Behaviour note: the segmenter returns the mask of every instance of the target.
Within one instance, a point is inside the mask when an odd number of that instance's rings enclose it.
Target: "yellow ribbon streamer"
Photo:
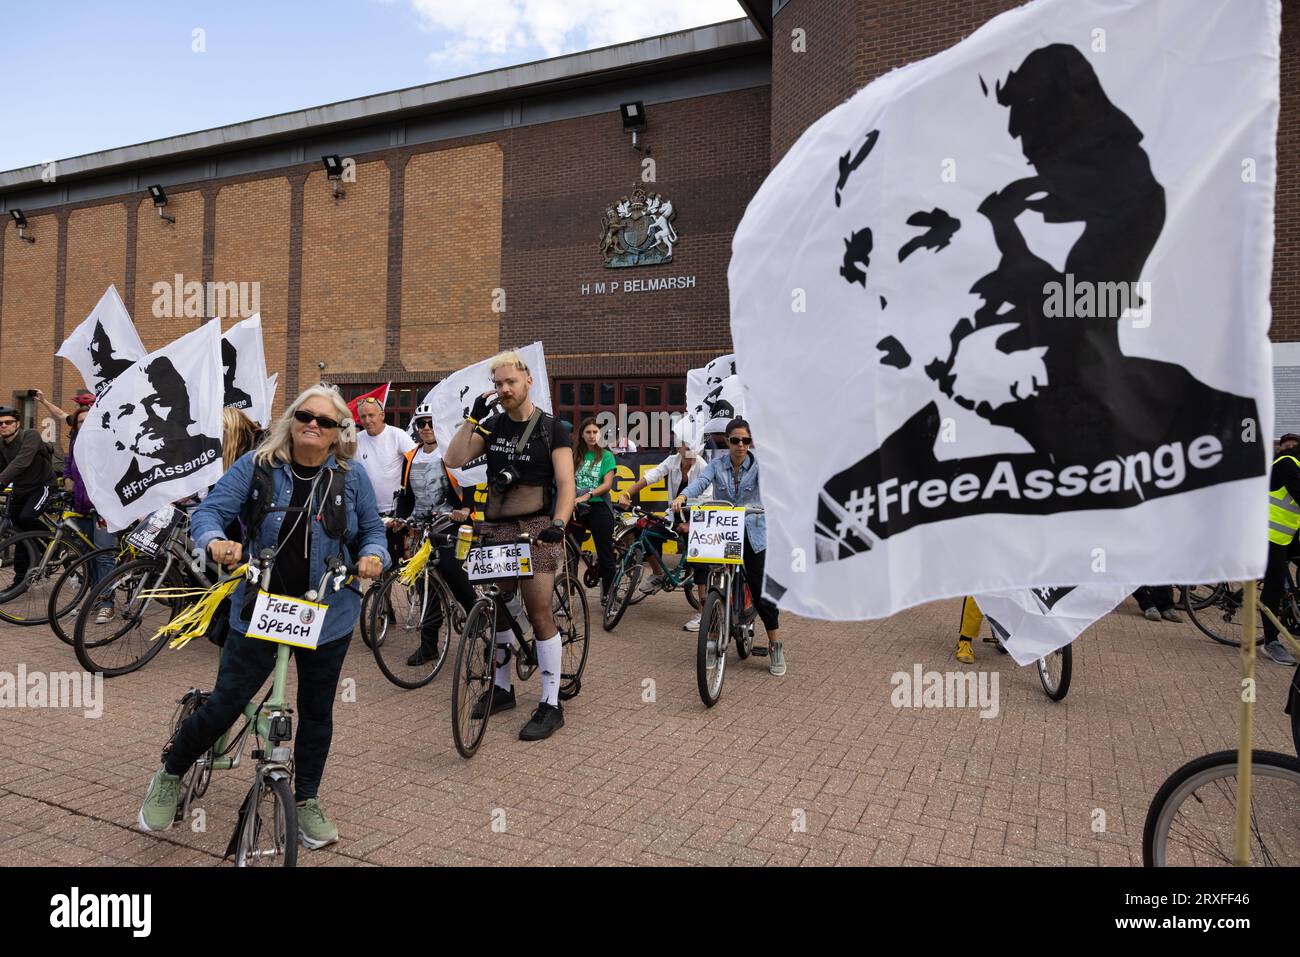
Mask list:
[[[401,583],[409,587],[413,585],[424,571],[432,551],[431,541],[426,537],[418,550],[403,565],[399,574]]]
[[[198,599],[161,627],[152,640],[170,635],[174,636],[169,644],[172,649],[182,648],[192,639],[206,634],[216,610],[224,599],[232,594],[246,574],[247,568],[246,564],[235,569],[229,578],[205,590],[198,590],[182,588],[161,588],[140,594],[142,598],[169,599],[178,599],[194,597]]]

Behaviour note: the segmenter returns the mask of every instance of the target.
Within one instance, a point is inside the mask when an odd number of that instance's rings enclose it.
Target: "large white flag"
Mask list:
[[[431,405],[435,435],[439,447],[445,451],[455,433],[468,416],[476,397],[495,388],[488,358],[454,373],[434,386],[422,401]],[[552,405],[543,346],[540,341],[516,350],[528,366],[533,380],[529,395],[535,405],[547,412],[551,412]],[[450,470],[462,487],[474,486],[487,480],[486,456],[480,456],[463,468]]]
[[[112,380],[146,353],[138,333],[114,285],[110,284],[96,306],[59,347],[56,354],[71,361],[81,374],[87,388],[100,396]]]
[[[223,385],[220,320],[215,319],[134,363],[111,382],[86,417],[77,440],[78,461],[95,464],[81,469],[88,495],[112,532],[168,503],[208,488],[222,476]]]
[[[1254,578],[1264,568],[1268,461],[1272,414],[1268,329],[1279,82],[1280,4],[1275,0],[1040,0],[1001,15],[952,48],[884,76],[814,123],[756,193],[736,233],[729,277],[733,338],[759,457],[768,530],[768,594],[792,611],[823,618],[878,617],[935,598],[1035,586]]]
[[[269,414],[268,376],[266,370],[260,313],[231,326],[221,338],[224,392],[224,406],[239,409],[255,422],[265,423]]]

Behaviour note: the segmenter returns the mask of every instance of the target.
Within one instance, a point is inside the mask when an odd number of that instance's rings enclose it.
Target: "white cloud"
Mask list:
[[[648,8],[627,0],[409,0],[425,29],[447,35],[444,46],[430,55],[430,61],[436,65],[495,61],[523,51],[539,50],[548,57],[615,44],[745,16],[736,0],[658,0]]]

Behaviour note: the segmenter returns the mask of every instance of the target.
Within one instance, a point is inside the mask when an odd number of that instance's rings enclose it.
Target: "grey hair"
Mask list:
[[[314,397],[326,398],[333,404],[336,417],[342,424],[330,450],[334,455],[339,469],[346,469],[348,460],[352,458],[356,449],[356,429],[350,411],[336,388],[328,385],[314,385],[303,391],[271,426],[266,437],[260,444],[254,454],[256,462],[269,466],[292,462],[292,446],[291,429],[294,413],[299,410],[306,401]]]

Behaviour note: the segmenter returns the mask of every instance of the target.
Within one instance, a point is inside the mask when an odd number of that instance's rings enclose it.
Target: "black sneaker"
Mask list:
[[[438,657],[438,650],[436,645],[431,648],[421,645],[419,649],[406,659],[406,665],[410,667],[416,667],[429,662],[436,661]]]
[[[562,708],[541,702],[528,723],[524,725],[519,734],[520,740],[527,741],[541,740],[550,736],[564,724],[564,720]]]
[[[494,714],[503,711],[512,709],[517,705],[513,688],[508,691],[502,689],[498,686],[493,689],[493,696],[490,714]],[[484,716],[484,704],[489,692],[484,692],[477,701],[471,713],[471,720],[481,720]]]

